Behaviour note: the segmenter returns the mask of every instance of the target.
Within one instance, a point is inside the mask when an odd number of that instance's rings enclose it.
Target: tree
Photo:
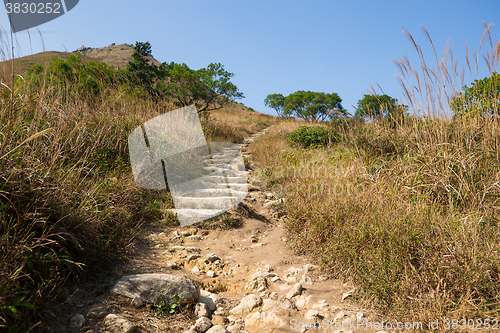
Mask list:
[[[358,103],[355,114],[364,117],[376,117],[380,118],[385,117],[389,115],[404,114],[407,110],[407,106],[403,105],[398,105],[397,100],[385,94],[383,95],[369,95],[365,94],[363,98],[358,101]]]
[[[159,90],[154,86],[160,82],[158,81],[165,79],[167,75],[167,67],[166,62],[158,66],[152,63],[152,50],[150,42],[140,42],[136,41],[132,58],[134,59],[127,64],[127,76],[132,85],[139,85],[145,88],[152,97],[159,97]]]
[[[266,106],[273,109],[277,112],[278,116],[282,117],[284,116],[283,112],[284,106],[285,97],[281,94],[270,94],[265,98],[264,102],[265,106]]]
[[[342,107],[341,103],[342,99],[335,93],[327,94],[329,93],[306,91],[298,91],[287,96],[284,100],[283,115],[296,117],[308,121],[316,122],[348,115],[347,111]]]
[[[205,68],[198,70],[191,69],[185,64],[179,64],[172,62],[168,66],[169,81],[165,88],[166,94],[173,99],[180,106],[184,106],[196,104],[198,112],[210,111],[221,108],[232,99],[240,99],[245,97],[231,81],[229,80],[235,75],[226,71],[220,63],[210,64]]]
[[[500,74],[494,71],[490,77],[486,77],[480,80],[476,80],[471,84],[471,88],[465,85],[462,92],[460,92],[457,96],[453,97],[450,106],[456,116],[486,116],[499,115],[500,97]]]

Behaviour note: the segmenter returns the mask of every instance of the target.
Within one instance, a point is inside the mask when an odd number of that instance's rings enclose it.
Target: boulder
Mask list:
[[[137,275],[127,276],[120,279],[111,290],[111,294],[118,294],[132,299],[139,297],[144,303],[165,302],[171,304],[175,302],[175,295],[177,294],[181,303],[185,303],[197,299],[200,295],[200,289],[190,280],[183,277],[165,274],[139,274]]]
[[[230,310],[230,314],[239,316],[243,317],[254,309],[262,304],[262,298],[254,294],[249,294],[242,299],[239,305],[234,308]]]

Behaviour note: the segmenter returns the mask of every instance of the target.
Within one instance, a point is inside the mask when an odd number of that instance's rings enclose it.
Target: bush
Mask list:
[[[328,146],[332,144],[337,143],[340,139],[340,135],[336,130],[323,127],[314,127],[302,126],[297,130],[290,133],[287,136],[290,142],[302,146],[303,148],[307,148],[313,146]]]

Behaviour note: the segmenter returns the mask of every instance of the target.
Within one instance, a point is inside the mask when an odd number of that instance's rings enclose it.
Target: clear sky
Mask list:
[[[401,89],[395,78],[397,70],[391,59],[397,59],[406,54],[412,59],[417,59],[415,49],[402,32],[404,28],[414,35],[428,59],[433,59],[433,54],[420,30],[421,24],[430,32],[437,50],[441,54],[446,42],[451,40],[455,56],[463,57],[466,42],[471,50],[477,50],[484,28],[482,22],[495,23],[491,30],[494,43],[500,38],[500,0],[453,1],[445,0],[394,1],[274,0],[179,0],[173,1],[81,0],[75,8],[63,16],[30,30],[31,42],[26,32],[17,33],[17,55],[27,55],[45,50],[72,51],[83,45],[90,47],[102,47],[114,43],[118,44],[150,41],[155,58],[161,62],[185,63],[193,69],[204,67],[213,62],[221,62],[226,70],[235,74],[232,80],[246,96],[240,102],[261,112],[274,114],[274,110],[264,107],[264,98],[271,93],[289,94],[299,90],[319,91],[329,93],[336,92],[343,100],[342,104],[349,112],[354,113],[353,105],[368,92],[370,85],[380,84],[386,94],[401,100]],[[0,27],[9,32],[8,15],[3,10],[0,14]],[[7,47],[4,39],[1,48]]]

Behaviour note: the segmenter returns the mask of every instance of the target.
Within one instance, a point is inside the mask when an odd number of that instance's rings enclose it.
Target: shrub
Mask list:
[[[325,127],[313,127],[303,126],[298,129],[292,132],[287,135],[288,139],[291,143],[297,144],[305,148],[319,146],[328,146],[332,144],[337,143],[340,139],[340,135],[336,130]]]

